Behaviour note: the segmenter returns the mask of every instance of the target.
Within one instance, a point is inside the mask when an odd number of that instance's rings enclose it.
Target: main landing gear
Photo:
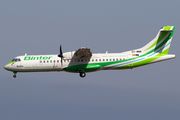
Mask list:
[[[82,77],[82,78],[86,76],[86,73],[81,70],[79,72],[80,77]]]
[[[17,78],[16,77],[17,72],[12,72],[14,73],[13,78]]]

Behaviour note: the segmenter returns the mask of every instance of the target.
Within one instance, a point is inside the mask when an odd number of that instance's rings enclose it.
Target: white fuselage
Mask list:
[[[71,66],[80,65],[86,65],[95,63],[98,64],[116,61],[118,62],[118,61],[125,65],[130,66],[126,68],[132,68],[134,63],[133,59],[130,61],[125,61],[128,59],[136,57],[137,56],[133,56],[127,52],[125,53],[114,53],[96,54],[92,54],[91,58],[83,58],[77,59],[74,57],[69,57],[68,59],[64,58],[62,61],[62,65],[61,62],[61,58],[60,58],[56,55],[35,55],[17,56],[16,58],[21,60],[10,64],[5,66],[5,70],[6,69],[10,71],[23,72],[41,72],[56,71],[60,71],[67,67]],[[167,55],[148,63],[148,64],[165,60],[170,59],[175,57],[175,55]],[[105,70],[110,67],[108,65],[97,69],[100,70]],[[117,67],[113,67],[114,70]]]
[[[22,61],[18,61],[14,63],[12,63],[6,66],[6,70],[7,69],[11,71],[23,72],[27,72],[48,71],[60,71],[64,68],[68,67],[69,66],[85,64],[96,63],[100,63],[114,61],[125,61],[128,57],[128,55],[124,54],[116,53],[112,54],[114,53],[108,54],[110,53],[105,53],[107,54],[93,54],[91,58],[84,58],[78,59],[71,57],[73,58],[66,59],[65,57],[62,61],[62,65],[61,62],[61,58],[60,58],[56,55],[35,55],[19,56],[15,57],[19,59]]]

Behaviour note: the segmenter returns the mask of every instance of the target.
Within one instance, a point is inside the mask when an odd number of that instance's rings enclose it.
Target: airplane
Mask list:
[[[18,56],[16,57],[10,62],[5,65],[4,68],[5,69],[14,73],[13,77],[16,78],[16,74],[19,72],[39,72],[60,71],[64,71],[74,73],[79,73],[80,77],[85,77],[87,72],[94,72],[102,70],[117,70],[130,69],[150,64],[170,59],[175,58],[175,54],[168,54],[168,53],[172,39],[175,28],[175,26],[163,26],[159,31],[155,38],[143,47],[141,48],[128,51],[120,53],[101,53],[93,54],[90,50],[90,48],[82,47],[80,48],[76,51],[67,52],[63,53],[61,45],[60,46],[60,52],[57,56],[57,54],[51,55],[28,55],[26,54],[22,56]]]

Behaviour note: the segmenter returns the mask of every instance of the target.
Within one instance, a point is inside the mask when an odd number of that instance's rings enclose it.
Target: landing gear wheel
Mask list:
[[[13,75],[14,78],[16,78],[16,75]]]
[[[81,76],[82,78],[86,76],[86,73],[84,72],[80,72],[79,76],[80,74],[80,78]]]

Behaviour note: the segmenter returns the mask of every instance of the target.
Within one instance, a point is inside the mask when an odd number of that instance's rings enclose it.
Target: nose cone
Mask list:
[[[10,62],[4,66],[4,69],[8,70],[12,70],[10,69],[14,66],[11,66],[15,63],[14,62]]]
[[[8,70],[9,66],[10,65],[6,65],[5,64],[4,69]]]

